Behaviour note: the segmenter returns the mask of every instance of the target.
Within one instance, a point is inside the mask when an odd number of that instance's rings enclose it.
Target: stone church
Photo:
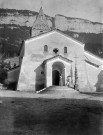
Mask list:
[[[17,90],[24,91],[28,91],[26,90],[33,91],[38,91],[42,89],[47,88],[51,86],[65,86],[82,91],[88,91],[92,92],[99,91],[103,91],[103,71],[102,67],[103,63],[103,60],[92,54],[84,50],[84,46],[86,45],[74,39],[55,29],[56,30],[51,30],[47,22],[47,20],[42,8],[43,7],[41,7],[38,15],[34,24],[32,28],[31,34],[31,38],[26,40],[23,42],[20,54],[22,61],[21,65],[19,78],[17,88]]]

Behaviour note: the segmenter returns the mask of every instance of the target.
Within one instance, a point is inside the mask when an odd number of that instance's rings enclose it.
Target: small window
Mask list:
[[[44,47],[44,52],[48,52],[48,46],[46,44]]]
[[[67,47],[64,47],[64,53],[67,53]]]
[[[41,70],[41,74],[44,74],[43,70],[42,72]]]
[[[41,15],[41,19],[43,20],[43,15]]]

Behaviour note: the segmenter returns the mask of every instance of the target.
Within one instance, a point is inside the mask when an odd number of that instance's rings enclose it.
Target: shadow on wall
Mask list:
[[[17,87],[17,82],[13,82],[9,84],[8,83],[7,89],[13,90],[16,91]]]
[[[44,88],[45,86],[45,76],[44,67],[42,63],[41,65],[37,67],[34,71],[36,75],[35,82],[35,90],[38,91]]]
[[[96,84],[95,83],[96,91],[97,92],[103,92],[103,70],[99,72],[101,73],[98,74],[98,80]]]

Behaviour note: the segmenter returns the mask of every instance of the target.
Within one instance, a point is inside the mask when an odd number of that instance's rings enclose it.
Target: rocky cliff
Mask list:
[[[88,20],[81,19],[75,18],[66,17],[61,15],[56,15],[55,18],[55,26],[56,28],[61,30],[62,31],[69,31],[81,33],[98,33],[96,34],[100,33],[103,33],[103,24],[95,22],[95,23]]]
[[[34,22],[35,22],[36,18],[36,16],[39,14],[37,12],[26,10],[22,10],[8,9],[0,9],[0,24],[13,24],[17,25],[22,26],[32,27]],[[52,17],[46,16],[47,18],[48,23],[51,28],[52,26]]]
[[[55,28],[60,30],[63,31],[70,31],[80,33],[94,33],[98,34],[99,33],[103,33],[103,24],[101,23],[96,22],[92,22],[88,20],[83,19],[75,18],[66,17],[61,15],[55,15],[54,20]],[[7,9],[0,9],[0,24],[13,24],[17,25],[22,26],[32,27],[34,22],[35,22],[37,14],[39,13],[36,12],[27,10],[23,10]],[[53,19],[54,18],[47,16],[47,20],[50,27],[52,27],[53,23]]]

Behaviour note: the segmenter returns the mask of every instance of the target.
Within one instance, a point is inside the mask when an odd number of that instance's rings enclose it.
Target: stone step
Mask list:
[[[51,86],[40,92],[42,94],[56,94],[59,93],[57,94],[69,92],[74,92],[75,90],[71,88],[69,88],[66,86]]]
[[[67,90],[70,89],[66,86],[51,86],[46,89],[51,90],[65,90],[63,89]]]

